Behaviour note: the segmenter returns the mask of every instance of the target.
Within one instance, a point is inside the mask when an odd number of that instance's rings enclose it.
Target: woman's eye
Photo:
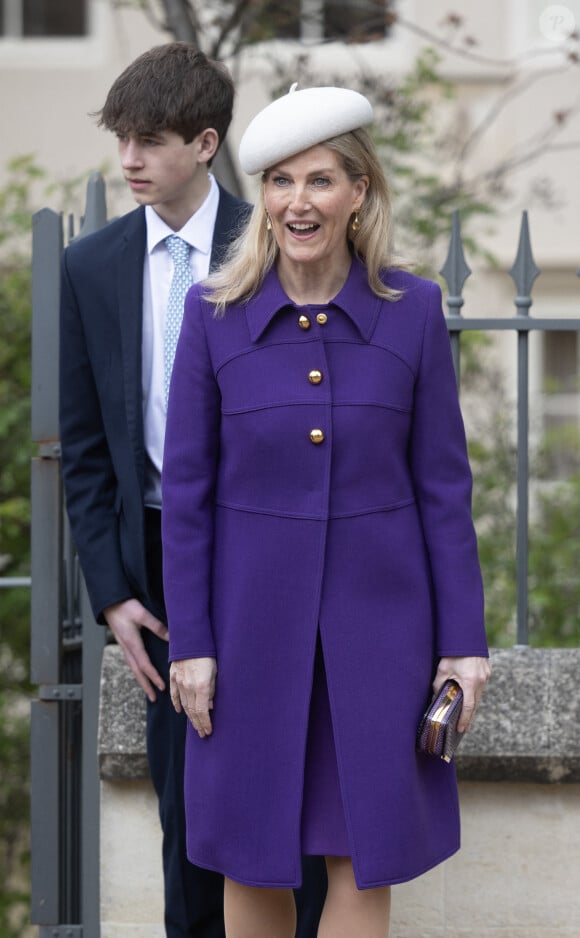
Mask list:
[[[329,185],[330,181],[327,177],[316,177],[314,181],[314,185],[317,187],[323,187]]]
[[[274,185],[278,186],[279,187],[284,187],[288,185],[288,179],[285,177],[279,176],[275,176],[273,179]]]

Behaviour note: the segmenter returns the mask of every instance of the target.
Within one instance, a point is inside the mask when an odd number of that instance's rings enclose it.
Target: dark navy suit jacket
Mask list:
[[[146,244],[145,210],[142,206],[95,233],[70,245],[63,254],[61,287],[60,404],[62,463],[67,509],[95,617],[103,623],[103,610],[111,604],[135,597],[160,618],[165,612],[156,606],[150,594],[147,578],[144,507],[145,458],[142,397],[142,321],[143,273]],[[231,239],[249,213],[249,206],[220,187],[220,199],[214,232],[211,268],[220,262]]]

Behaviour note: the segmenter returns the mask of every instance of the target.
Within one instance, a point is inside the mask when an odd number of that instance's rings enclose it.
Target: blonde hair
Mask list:
[[[401,292],[388,287],[382,281],[380,273],[386,269],[404,265],[395,261],[392,250],[392,216],[390,188],[381,165],[373,142],[366,130],[361,128],[327,140],[322,144],[337,153],[346,173],[353,179],[366,175],[369,183],[364,202],[358,213],[359,230],[353,231],[350,223],[345,234],[352,244],[354,254],[364,261],[367,268],[369,288],[377,295],[390,301],[399,299]],[[265,277],[274,264],[278,255],[278,246],[271,232],[267,230],[263,183],[267,177],[267,170],[263,176],[258,198],[246,228],[230,247],[224,264],[205,281],[205,297],[216,307],[215,316],[222,316],[227,306],[233,303],[250,299],[259,289]]]

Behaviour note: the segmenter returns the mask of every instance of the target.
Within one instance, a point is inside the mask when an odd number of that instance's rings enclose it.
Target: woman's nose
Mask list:
[[[305,186],[295,185],[292,191],[292,196],[290,206],[293,211],[306,211],[310,206],[310,201],[308,192]]]

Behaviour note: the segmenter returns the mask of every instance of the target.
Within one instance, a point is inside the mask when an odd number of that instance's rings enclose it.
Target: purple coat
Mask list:
[[[197,286],[189,292],[174,369],[167,425],[163,486],[164,568],[171,660],[215,655],[218,669],[212,736],[203,740],[188,726],[185,788],[189,860],[251,885],[296,887],[300,882],[300,834],[304,759],[317,631],[323,645],[342,794],[356,881],[360,888],[405,881],[424,872],[459,849],[459,821],[454,767],[415,752],[415,734],[439,656],[487,655],[481,579],[470,509],[471,478],[439,286],[404,272],[389,272],[388,283],[405,291],[400,302],[384,302],[368,289],[365,266],[355,260],[343,289],[329,305],[297,308],[284,293],[273,270],[257,296],[216,319]]]

